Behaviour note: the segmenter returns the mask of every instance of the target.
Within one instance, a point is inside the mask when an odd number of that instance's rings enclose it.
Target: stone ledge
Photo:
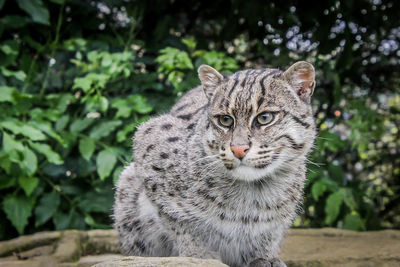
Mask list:
[[[209,259],[201,259],[186,257],[137,257],[131,256],[115,260],[112,260],[96,264],[94,267],[140,267],[144,266],[148,267],[152,266],[175,267],[185,267],[189,266],[194,267],[229,267],[217,260]]]
[[[45,267],[49,266],[80,267],[95,266],[99,267],[124,266],[227,266],[217,261],[178,257],[160,258],[124,257],[119,254],[119,246],[116,232],[112,230],[98,230],[86,231],[69,230],[60,232],[43,232],[28,236],[22,236],[13,240],[0,242],[0,266],[23,267],[21,266]],[[357,232],[335,229],[326,228],[322,229],[291,229],[282,246],[282,258],[289,267],[322,266],[400,266],[400,231],[390,230],[371,232]]]

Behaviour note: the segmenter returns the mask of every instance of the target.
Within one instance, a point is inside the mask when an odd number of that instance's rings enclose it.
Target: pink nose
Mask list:
[[[238,146],[231,146],[231,149],[235,157],[238,157],[236,158],[240,159],[244,158],[246,154],[250,148],[248,145],[240,145]]]

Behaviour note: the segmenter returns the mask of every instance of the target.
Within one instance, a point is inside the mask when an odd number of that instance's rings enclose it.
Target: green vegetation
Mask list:
[[[320,131],[309,165],[304,212],[295,222],[295,226],[308,227],[327,226],[358,230],[369,230],[400,227],[399,187],[400,165],[399,151],[400,105],[399,2],[394,0],[311,1],[211,1],[115,0],[91,1],[69,0],[0,0],[0,37],[0,240],[44,230],[111,228],[110,216],[113,200],[113,185],[124,165],[131,160],[131,138],[136,126],[151,115],[165,111],[186,91],[198,84],[196,69],[201,64],[206,63],[227,74],[243,68],[278,66],[282,69],[299,60],[307,60],[316,66],[318,80],[313,102]]]

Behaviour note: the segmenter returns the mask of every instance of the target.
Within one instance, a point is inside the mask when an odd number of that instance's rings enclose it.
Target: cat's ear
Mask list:
[[[284,79],[291,85],[301,99],[307,102],[309,101],[311,96],[313,93],[315,86],[315,71],[313,65],[304,61],[300,61],[295,63],[286,70],[283,74]]]
[[[198,74],[204,91],[208,99],[211,99],[215,92],[216,88],[220,85],[223,80],[223,75],[213,68],[207,65],[201,65],[198,69]]]

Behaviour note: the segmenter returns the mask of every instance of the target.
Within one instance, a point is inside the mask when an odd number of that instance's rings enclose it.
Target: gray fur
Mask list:
[[[209,66],[200,66],[199,76],[203,86],[192,89],[176,103],[169,113],[151,119],[140,126],[135,134],[134,161],[125,168],[118,182],[114,208],[115,227],[118,231],[123,253],[128,255],[151,256],[189,256],[203,258],[216,258],[231,266],[286,266],[278,257],[279,247],[285,233],[295,217],[302,199],[306,171],[305,162],[314,142],[316,131],[310,103],[310,97],[314,88],[314,70],[309,63],[301,62],[284,72],[274,69],[240,71],[229,77],[223,76]],[[275,112],[274,121],[270,126],[259,126],[254,121],[256,115],[266,111]],[[242,161],[234,156],[229,146],[248,144],[250,149]],[[216,115],[230,115],[236,120],[231,130],[220,126]]]

